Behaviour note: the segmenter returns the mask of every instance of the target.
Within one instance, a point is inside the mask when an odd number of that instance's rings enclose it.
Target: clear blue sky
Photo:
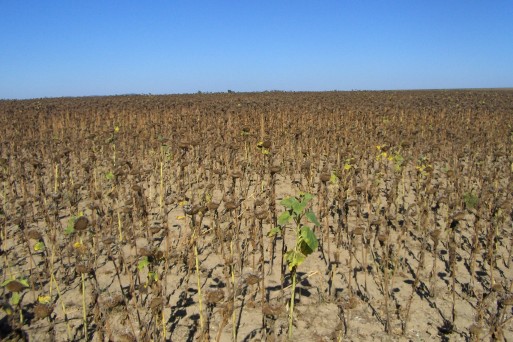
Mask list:
[[[148,93],[152,94],[226,91],[307,90],[395,89],[513,87],[513,1],[443,0],[383,0],[375,1],[353,0],[328,1],[242,0],[175,1],[69,0],[0,0],[0,98],[21,98]]]

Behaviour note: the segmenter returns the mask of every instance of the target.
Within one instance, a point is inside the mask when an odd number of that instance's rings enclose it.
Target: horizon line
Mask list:
[[[334,93],[338,92],[343,93],[348,92],[398,92],[421,91],[504,91],[513,90],[513,87],[492,87],[488,88],[484,87],[478,88],[468,87],[470,88],[409,88],[387,89],[373,89],[329,90],[279,90],[247,91],[235,91],[229,89],[225,91],[204,91],[176,93],[129,93],[102,95],[87,95],[65,96],[30,97],[28,98],[0,98],[0,101],[26,101],[37,100],[60,99],[73,99],[101,97],[155,96],[205,95],[232,94],[254,94],[277,93]]]

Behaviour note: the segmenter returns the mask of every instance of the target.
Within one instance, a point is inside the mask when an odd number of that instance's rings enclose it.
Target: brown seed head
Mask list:
[[[204,296],[205,300],[206,303],[211,305],[219,302],[223,300],[225,295],[224,296],[224,291],[221,289],[206,289],[204,292],[205,298]]]
[[[92,269],[88,266],[84,264],[78,264],[77,263],[76,268],[77,273],[84,274],[90,273]]]
[[[239,206],[236,203],[231,201],[232,202],[229,202],[225,203],[225,209],[228,211],[230,211],[235,209]]]
[[[363,235],[363,234],[365,230],[364,228],[360,227],[356,228],[355,228],[353,232],[355,234],[353,235],[359,236]]]
[[[358,301],[357,297],[353,296],[351,296],[348,300],[343,303],[342,306],[344,309],[349,310],[355,309],[358,305]]]
[[[460,221],[464,219],[465,217],[465,212],[461,211],[456,211],[458,212],[453,213],[452,218],[452,220],[456,221]]]
[[[281,305],[277,304],[273,304],[265,303],[262,308],[262,313],[266,316],[276,317],[280,315],[283,311],[283,307]]]
[[[128,332],[122,332],[118,334],[118,341],[123,342],[136,342],[137,340],[137,339],[132,333]]]
[[[74,229],[77,231],[82,231],[86,230],[89,224],[89,220],[84,216],[80,216],[82,217],[77,218],[74,224]]]
[[[277,165],[270,167],[270,171],[271,175],[273,175],[281,172],[281,166]]]
[[[272,144],[271,141],[267,140],[264,140],[261,145],[263,148],[268,149],[270,148]]]
[[[347,200],[345,203],[348,207],[357,206],[359,203],[357,199],[349,199],[351,200]]]
[[[469,331],[472,336],[478,336],[480,333],[482,329],[482,327],[476,324],[473,324],[469,327]]]
[[[217,210],[220,204],[215,202],[210,202],[207,204],[207,208],[212,211],[213,211]]]
[[[139,254],[142,256],[152,256],[153,254],[153,250],[152,252],[151,248],[147,247],[143,247],[139,249]]]
[[[241,171],[234,171],[231,173],[231,177],[234,179],[242,178],[243,174]]]
[[[265,220],[268,216],[268,211],[263,209],[259,209],[255,211],[255,217],[259,220]]]
[[[117,293],[117,294],[105,296],[105,297],[100,298],[100,304],[104,310],[110,310],[122,304],[123,302],[123,297],[121,294]]]
[[[106,245],[109,245],[115,242],[116,238],[112,237],[107,237],[103,239],[103,243]]]
[[[32,229],[27,232],[27,237],[30,239],[36,240],[40,240],[42,238],[42,234],[38,231],[36,229]]]
[[[261,198],[257,198],[259,199],[256,199],[254,205],[257,206],[262,206],[265,202],[265,200]]]
[[[334,253],[334,263],[339,264],[340,264],[340,253],[341,252],[337,251],[335,252]]]
[[[430,234],[430,235],[433,241],[438,241],[439,237],[440,237],[441,231],[440,229],[437,229],[433,231]]]
[[[7,290],[11,292],[19,292],[23,290],[24,287],[25,289],[25,285],[20,282],[16,280],[11,280],[6,286]]]
[[[50,316],[52,313],[54,309],[53,305],[37,303],[34,308],[34,312],[36,320],[37,319],[43,319]]]
[[[503,304],[504,305],[509,306],[513,305],[513,295],[508,295],[510,296],[505,297],[502,302]]]
[[[502,292],[503,288],[500,284],[496,283],[497,284],[494,284],[491,288],[492,291],[494,292],[498,292],[498,293]]]
[[[251,285],[257,284],[261,279],[259,275],[255,273],[251,272],[244,275],[243,276],[243,280],[246,284]]]
[[[329,181],[331,177],[332,176],[328,173],[322,173],[321,172],[320,177],[321,182],[325,183]]]
[[[378,237],[377,236],[379,242],[384,243],[387,239],[387,235],[385,234],[379,234]]]
[[[150,302],[150,306],[149,304],[151,310],[153,311],[157,311],[158,309],[162,308],[164,301],[161,297],[155,297],[157,298],[153,298]]]

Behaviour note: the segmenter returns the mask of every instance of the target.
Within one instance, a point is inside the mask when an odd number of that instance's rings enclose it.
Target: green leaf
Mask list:
[[[292,209],[294,204],[299,202],[297,200],[295,197],[285,197],[280,203],[280,204],[289,209]]]
[[[14,279],[8,279],[6,280],[0,284],[1,287],[4,287],[10,283],[10,282],[16,280]]]
[[[307,203],[313,199],[313,195],[309,193],[303,193],[301,196],[304,202],[305,200]]]
[[[44,250],[45,247],[44,242],[40,242],[42,241],[38,242],[33,246],[35,247],[33,247],[35,251],[40,251]]]
[[[294,203],[293,207],[292,208],[295,214],[297,215],[301,215],[308,204],[308,201],[302,200],[304,201]]]
[[[472,192],[468,192],[464,193],[463,197],[466,207],[472,209],[476,207],[478,205],[479,201],[478,197]]]
[[[149,272],[148,275],[148,279],[153,280],[151,281],[157,282],[159,278],[157,273],[155,272]]]
[[[21,278],[17,280],[19,281],[17,282],[20,282],[23,286],[28,287],[30,286],[27,279]]]
[[[296,201],[297,202],[293,203],[292,208],[295,214],[297,215],[301,215],[304,211],[304,210],[308,205],[309,202],[313,199],[313,195],[312,195],[308,193],[301,193],[300,197],[301,201],[300,202],[296,200]]]
[[[142,270],[143,269],[147,266],[148,266],[150,262],[149,261],[148,257],[146,256],[144,256],[141,260],[140,262],[139,260],[138,267],[137,265],[138,270]]]
[[[278,221],[277,221],[280,226],[282,226],[288,223],[289,223],[290,218],[291,216],[289,212],[290,211],[285,211],[278,217]]]
[[[10,283],[14,281],[16,281],[18,282],[25,287],[29,287],[30,286],[27,279],[23,278],[15,279],[16,278],[11,278],[6,280],[0,284],[0,287],[4,287],[8,285]]]
[[[289,267],[289,270],[291,270],[295,267],[297,267],[303,263],[306,257],[305,255],[300,252],[293,251],[286,252],[285,256]]]
[[[307,226],[302,226],[300,230],[301,230],[301,237],[302,241],[304,241],[312,251],[312,252],[316,250],[318,247],[318,241],[313,231]]]
[[[306,242],[302,240],[300,240],[299,245],[298,244],[299,249],[303,255],[307,256],[313,253],[314,252]]]
[[[1,308],[4,313],[8,316],[12,315],[14,311],[12,307],[7,303],[3,303]]]
[[[11,304],[16,306],[17,305],[19,304],[21,297],[19,293],[17,292],[13,292],[12,294],[11,301],[10,299]]]
[[[271,229],[267,234],[268,237],[272,237],[276,235],[281,235],[282,231],[282,228],[280,227],[275,227]]]
[[[107,172],[109,173],[105,173],[107,174],[105,175],[108,180],[113,180],[115,177],[113,173],[111,172]]]
[[[403,156],[399,154],[395,154],[394,156],[394,160],[397,164],[402,165],[404,161],[404,157]]]
[[[312,223],[316,226],[320,226],[321,225],[313,211],[309,211],[304,215],[307,217],[308,221]]]
[[[76,220],[76,218],[77,217],[73,216],[69,218],[68,223],[64,232],[66,235],[70,235],[70,234],[74,233],[74,224]]]

